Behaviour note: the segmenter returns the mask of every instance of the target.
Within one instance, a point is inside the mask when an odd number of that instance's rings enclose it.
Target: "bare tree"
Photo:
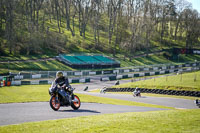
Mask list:
[[[78,8],[76,9],[78,9],[78,13],[79,27],[80,36],[84,36],[82,37],[85,38],[86,27],[90,18],[92,10],[93,10],[93,7],[91,7],[91,0],[76,0],[76,3],[78,4],[76,4]]]
[[[70,25],[71,17],[70,11],[73,10],[69,7],[72,7],[72,1],[70,0],[62,0],[64,1],[65,13],[63,13],[65,16],[67,26],[66,27],[68,31],[69,29],[73,37],[74,35],[75,37],[74,31],[71,27]]]
[[[39,28],[38,29],[39,25],[39,13],[41,8],[44,1],[45,0],[35,0],[36,8],[36,26],[37,32]]]
[[[61,25],[60,18],[60,10],[59,1],[58,0],[54,0],[54,6],[56,14],[57,24],[59,31],[59,33],[61,33],[61,29],[60,26],[61,26],[60,23]]]
[[[193,44],[194,43],[198,42],[198,38],[200,37],[199,30],[197,27],[199,26],[199,17],[198,19],[199,15],[198,12],[196,10],[186,9],[185,8],[183,16],[184,22],[184,27],[186,34],[186,48],[192,48]]]
[[[4,33],[4,29],[3,26],[5,22],[5,18],[6,20],[5,16],[5,12],[6,8],[5,10],[5,4],[3,0],[0,0],[0,37],[3,37]],[[2,49],[1,50],[2,40],[0,40],[0,52]]]
[[[14,9],[14,2],[13,4],[12,0],[8,0],[5,2],[6,14],[6,23],[5,34],[8,41],[9,52],[11,55],[12,51],[13,41],[14,31],[13,27],[14,15],[13,11]]]
[[[190,8],[191,4],[184,0],[177,0],[176,3],[176,7],[177,7],[176,11],[177,15],[176,13],[177,17],[175,23],[174,40],[175,39],[176,40],[177,39],[177,35],[179,28],[180,25],[182,20],[183,14],[184,9],[189,8]]]
[[[93,8],[94,6],[94,11],[92,12],[93,20],[92,18],[93,30],[94,34],[95,48],[97,48],[97,50],[100,46],[99,47],[100,43],[100,38],[99,40],[100,36],[100,32],[99,25],[101,17],[100,13],[100,9],[102,5],[101,0],[96,0],[92,1],[93,6],[92,4]]]
[[[131,20],[130,22],[131,34],[129,41],[130,45],[129,54],[129,59],[131,62],[132,58],[132,54],[135,53],[136,49],[140,48],[141,41],[142,35],[142,18],[141,20],[142,13],[142,9],[140,8],[142,5],[142,1],[136,0],[130,0],[131,4],[130,5],[132,10],[131,10],[130,14]]]
[[[108,37],[109,41],[109,45],[112,51],[112,45],[111,47],[113,32],[114,34],[115,23],[116,25],[117,11],[118,1],[116,0],[109,0],[107,7],[108,5],[108,12],[109,22]]]
[[[94,48],[112,53],[114,57],[121,50],[131,62],[133,54],[139,50],[144,50],[148,53],[153,43],[168,44],[166,45],[182,42],[188,48],[194,47],[199,41],[199,13],[191,8],[191,4],[184,0],[13,0],[0,0],[0,47],[4,49],[3,45],[6,45],[6,49],[11,53],[18,51],[18,53],[29,54],[35,53],[38,51],[46,51],[41,49],[46,46],[49,49],[58,49],[57,52],[60,52],[59,47],[65,47],[68,41],[66,34],[60,34],[67,30],[71,32],[71,36],[76,36],[75,31],[77,24],[77,29],[79,29],[79,33],[83,40],[86,39],[86,33],[91,32],[93,36],[92,43],[94,42]],[[49,38],[53,36],[53,40]],[[79,45],[79,43],[73,45]]]

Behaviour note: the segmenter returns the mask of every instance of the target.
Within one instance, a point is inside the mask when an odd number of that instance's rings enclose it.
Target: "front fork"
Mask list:
[[[72,102],[74,102],[78,103],[79,101],[73,97],[75,96],[73,94],[72,96]]]
[[[58,92],[55,96],[56,102],[57,103],[59,103],[58,96]]]

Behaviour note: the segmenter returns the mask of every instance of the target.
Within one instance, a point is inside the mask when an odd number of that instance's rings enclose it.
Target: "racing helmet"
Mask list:
[[[59,71],[56,73],[56,77],[59,78],[63,77],[63,72]]]

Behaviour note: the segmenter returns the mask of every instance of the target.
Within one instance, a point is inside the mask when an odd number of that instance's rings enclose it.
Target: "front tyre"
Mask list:
[[[52,96],[49,102],[50,103],[50,107],[55,111],[57,111],[60,107],[60,100],[58,99],[57,101],[55,96]]]
[[[79,109],[79,108],[81,104],[80,100],[78,96],[74,95],[74,99],[72,100],[71,107],[75,110]]]

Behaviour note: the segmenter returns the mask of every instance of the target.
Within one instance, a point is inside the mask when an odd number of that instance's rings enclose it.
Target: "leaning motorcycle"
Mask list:
[[[194,102],[196,105],[197,106],[200,108],[200,100],[198,99],[197,98]]]
[[[62,88],[62,87],[57,89],[56,91],[52,91],[53,89],[54,88],[49,88],[49,93],[51,97],[49,103],[50,103],[50,107],[54,110],[56,111],[59,110],[60,106],[70,106],[75,110],[79,109],[79,108],[81,104],[81,102],[78,96],[76,95],[74,95],[73,90],[74,92],[75,88],[73,88],[70,86],[67,88]]]
[[[139,92],[133,92],[133,96],[136,97],[141,97],[141,93]]]
[[[101,90],[100,88],[100,93],[103,94],[101,93],[105,94],[106,92],[107,87],[104,86]]]

